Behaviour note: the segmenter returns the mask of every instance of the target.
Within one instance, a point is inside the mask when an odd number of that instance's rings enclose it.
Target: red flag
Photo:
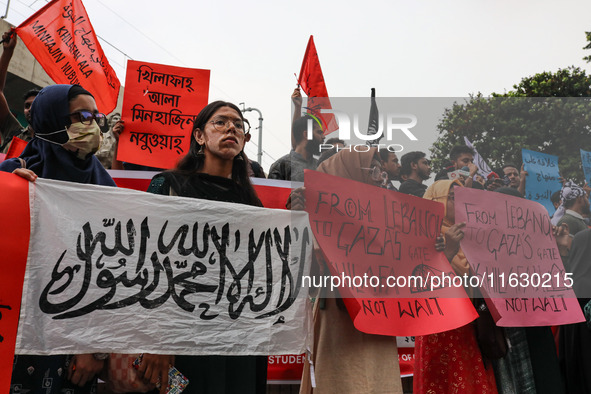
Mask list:
[[[26,146],[27,142],[17,137],[13,137],[11,141],[10,146],[7,152],[5,159],[11,159],[9,158],[19,157],[22,152]]]
[[[330,134],[338,129],[338,125],[333,114],[321,114],[320,109],[332,109],[325,83],[314,42],[311,34],[305,53],[298,81],[299,84],[308,97],[308,104],[307,109],[309,113],[322,119],[324,135]]]
[[[97,39],[85,9],[81,0],[53,0],[30,17],[17,28],[17,33],[29,50],[52,79],[59,84],[78,84],[82,86],[94,95],[99,110],[106,113],[112,112],[116,106],[120,87],[120,83],[113,69],[109,64]]]

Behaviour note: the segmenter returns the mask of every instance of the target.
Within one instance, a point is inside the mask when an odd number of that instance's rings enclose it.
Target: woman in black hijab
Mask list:
[[[32,126],[36,133],[19,158],[10,159],[0,163],[0,171],[13,172],[33,182],[37,177],[81,183],[115,186],[114,182],[94,155],[100,144],[100,127],[105,125],[106,117],[98,111],[94,97],[79,85],[53,85],[42,89],[36,97],[31,108]],[[57,393],[88,393],[96,391],[96,374],[103,368],[104,362],[101,355],[84,354],[72,356],[63,355],[45,356],[20,355],[15,356],[11,385],[13,391],[50,394]]]

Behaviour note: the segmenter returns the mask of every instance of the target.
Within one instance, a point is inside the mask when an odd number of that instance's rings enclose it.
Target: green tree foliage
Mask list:
[[[448,161],[448,153],[454,145],[464,145],[464,137],[468,138],[493,169],[498,168],[507,163],[521,164],[521,149],[523,148],[559,156],[559,164],[562,176],[582,182],[583,178],[579,148],[591,151],[591,77],[579,68],[570,67],[553,73],[545,72],[524,79],[510,91],[504,94],[494,94],[490,97],[484,97],[480,94],[470,96],[464,103],[456,103],[450,108],[446,109],[438,126],[439,137],[431,149],[435,169],[442,169]]]
[[[591,49],[591,32],[585,32],[586,36],[586,41],[587,39],[588,43],[583,49],[587,50]],[[583,57],[583,59],[587,62],[591,62],[591,55]]]

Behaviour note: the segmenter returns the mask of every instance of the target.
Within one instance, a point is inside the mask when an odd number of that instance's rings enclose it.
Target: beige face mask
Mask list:
[[[84,160],[89,156],[97,152],[100,146],[102,139],[100,128],[94,120],[90,125],[85,125],[79,122],[71,124],[66,130],[69,137],[69,141],[62,145],[63,148],[76,154],[77,158]]]

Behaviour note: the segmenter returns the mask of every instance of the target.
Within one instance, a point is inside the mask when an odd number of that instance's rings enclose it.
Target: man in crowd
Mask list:
[[[0,153],[6,153],[8,150],[13,139],[16,137],[27,142],[33,138],[34,133],[31,127],[23,128],[21,124],[11,112],[5,96],[3,92],[6,81],[8,67],[17,43],[16,33],[12,32],[3,33],[3,51],[0,57]],[[39,92],[39,90],[33,89],[24,94],[24,107],[23,111],[25,116],[30,125],[30,109],[33,101]]]
[[[517,166],[511,163],[506,163],[502,168],[502,172],[504,177],[504,181],[507,185],[507,186],[518,190],[522,196],[525,194],[525,188],[526,174],[522,169],[521,174]]]
[[[588,217],[591,213],[589,198],[585,190],[571,181],[569,181],[564,183],[561,193],[561,197],[564,210],[564,214],[558,222],[557,226],[560,226],[564,223],[568,225],[569,231],[570,234],[574,235],[583,230],[587,229],[587,226],[584,217]],[[559,215],[563,212],[558,212],[554,215]]]
[[[442,170],[436,175],[435,180],[449,179],[448,173],[453,171],[460,170],[464,167],[468,167],[469,174],[466,179],[464,185],[466,187],[473,187],[473,178],[479,169],[474,163],[474,152],[470,147],[463,145],[458,145],[453,147],[450,153],[450,157],[451,165]]]
[[[380,160],[382,168],[388,175],[387,189],[399,191],[391,182],[395,180],[399,180],[400,168],[399,160],[396,153],[388,151],[387,149],[381,149],[377,152],[379,152]]]
[[[282,157],[272,164],[269,171],[268,179],[275,179],[288,180],[304,182],[304,169],[310,169],[315,170],[317,166],[317,160],[313,157],[320,154],[319,148],[323,141],[323,131],[320,124],[313,118],[307,114],[294,121],[292,129],[292,138],[295,144],[295,148],[288,154]],[[308,124],[309,120],[312,124],[313,128],[313,134],[312,139],[308,140],[307,135]]]
[[[426,153],[418,151],[414,151],[405,154],[401,158],[401,173],[406,175],[406,180],[401,183],[399,191],[403,193],[413,195],[422,198],[428,186],[423,184],[423,181],[429,179],[431,171],[430,164],[426,157]]]
[[[121,120],[121,113],[113,113],[108,119],[108,123],[109,131],[101,136],[103,137],[99,150],[95,154],[105,169],[111,169],[114,154],[117,147],[117,141],[113,133],[113,129],[116,124]]]

